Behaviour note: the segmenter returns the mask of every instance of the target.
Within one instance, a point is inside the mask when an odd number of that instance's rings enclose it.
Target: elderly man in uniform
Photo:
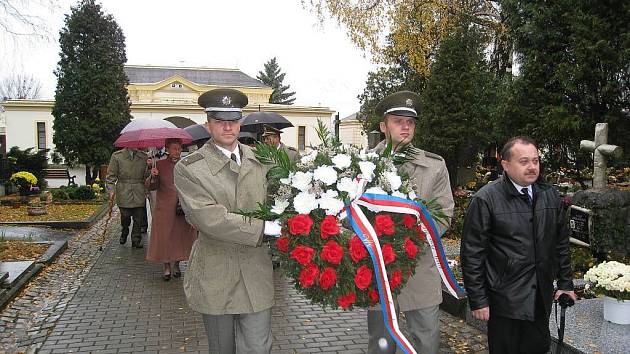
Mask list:
[[[188,222],[200,232],[193,247],[184,281],[184,289],[188,303],[192,309],[202,314],[211,353],[269,353],[271,349],[271,308],[274,303],[274,292],[272,263],[267,248],[263,246],[263,235],[280,236],[280,224],[251,218],[247,219],[236,212],[240,210],[253,210],[266,199],[266,173],[268,169],[257,160],[251,148],[238,142],[243,107],[247,105],[247,97],[241,92],[231,89],[216,89],[205,93],[198,98],[198,104],[206,109],[208,119],[206,126],[212,139],[199,149],[180,161],[175,167],[174,177],[181,204]]]
[[[106,179],[110,199],[115,197],[121,213],[121,218],[122,230],[120,238],[120,244],[126,244],[129,232],[129,227],[133,218],[133,225],[131,233],[132,243],[132,248],[143,248],[141,229],[146,223],[146,195],[147,191],[144,185],[144,180],[150,175],[147,166],[148,155],[142,151],[136,149],[124,148],[112,154],[108,168]]]
[[[291,161],[297,161],[300,157],[299,152],[294,148],[288,146],[281,142],[281,138],[280,135],[282,131],[272,126],[268,125],[264,125],[263,128],[262,139],[265,144],[276,147],[285,151],[289,157]]]
[[[418,262],[415,272],[397,298],[399,309],[404,312],[410,335],[409,339],[418,353],[427,354],[438,353],[440,338],[438,315],[438,307],[442,301],[440,277],[430,250],[425,249]],[[379,128],[386,136],[386,140],[375,147],[375,151],[382,151],[390,141],[394,149],[399,150],[410,143],[414,136],[416,122],[420,111],[420,97],[413,92],[401,91],[385,97],[376,107],[377,113],[383,117]],[[418,150],[412,160],[403,164],[399,169],[415,180],[417,195],[424,200],[436,199],[445,214],[450,218],[453,214],[454,202],[451,191],[448,172],[444,160],[438,155],[422,150]],[[380,310],[370,309],[368,313],[369,353],[395,353],[396,345],[383,325],[383,317]],[[449,225],[438,225],[442,235]]]

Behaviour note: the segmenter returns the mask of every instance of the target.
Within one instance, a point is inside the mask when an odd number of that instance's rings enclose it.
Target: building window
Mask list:
[[[304,151],[306,146],[306,127],[304,126],[298,126],[298,150],[300,151]]]
[[[47,148],[46,147],[46,131],[45,122],[37,122],[37,139],[38,149],[42,150]]]

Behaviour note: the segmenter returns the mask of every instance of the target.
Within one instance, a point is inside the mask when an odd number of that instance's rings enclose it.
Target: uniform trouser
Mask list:
[[[540,295],[537,293],[534,321],[512,319],[500,316],[493,315],[492,307],[490,310],[490,318],[488,322],[488,341],[490,353],[513,354],[523,353],[534,354],[543,354],[549,352],[551,341],[549,329],[549,317],[545,312]]]
[[[439,305],[431,307],[403,312],[406,318],[407,328],[410,335],[407,338],[418,353],[427,354],[434,354],[438,353],[440,340],[439,321]],[[384,326],[382,312],[379,310],[368,310],[368,332],[369,336],[368,349],[368,353],[373,354],[392,354],[396,352],[396,344],[387,330]]]
[[[213,315],[203,314],[202,316],[208,340],[210,354],[269,354],[271,350],[272,339],[271,334],[271,309],[267,309],[256,313],[219,315]]]
[[[121,217],[122,232],[121,233],[121,239],[126,239],[129,232],[129,228],[133,217],[133,225],[131,233],[132,244],[140,244],[142,239],[141,234],[141,228],[144,222],[144,211],[143,207],[129,208],[124,208],[120,207]]]

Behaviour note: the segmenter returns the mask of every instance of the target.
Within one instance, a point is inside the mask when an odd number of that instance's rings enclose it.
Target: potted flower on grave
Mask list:
[[[630,266],[616,261],[606,261],[588,270],[584,276],[584,280],[587,281],[587,289],[597,295],[604,297],[604,319],[617,324],[630,324]]]
[[[9,181],[19,189],[20,196],[26,196],[30,195],[31,187],[35,185],[38,181],[36,177],[32,173],[25,171],[20,171],[15,173],[10,177]]]

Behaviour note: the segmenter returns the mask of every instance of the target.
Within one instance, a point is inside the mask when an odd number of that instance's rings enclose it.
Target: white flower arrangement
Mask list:
[[[607,262],[604,262],[588,270],[584,276],[584,280],[587,281],[587,290],[593,291],[595,294],[608,296],[620,300],[630,300],[630,266],[616,261],[611,261]]]

